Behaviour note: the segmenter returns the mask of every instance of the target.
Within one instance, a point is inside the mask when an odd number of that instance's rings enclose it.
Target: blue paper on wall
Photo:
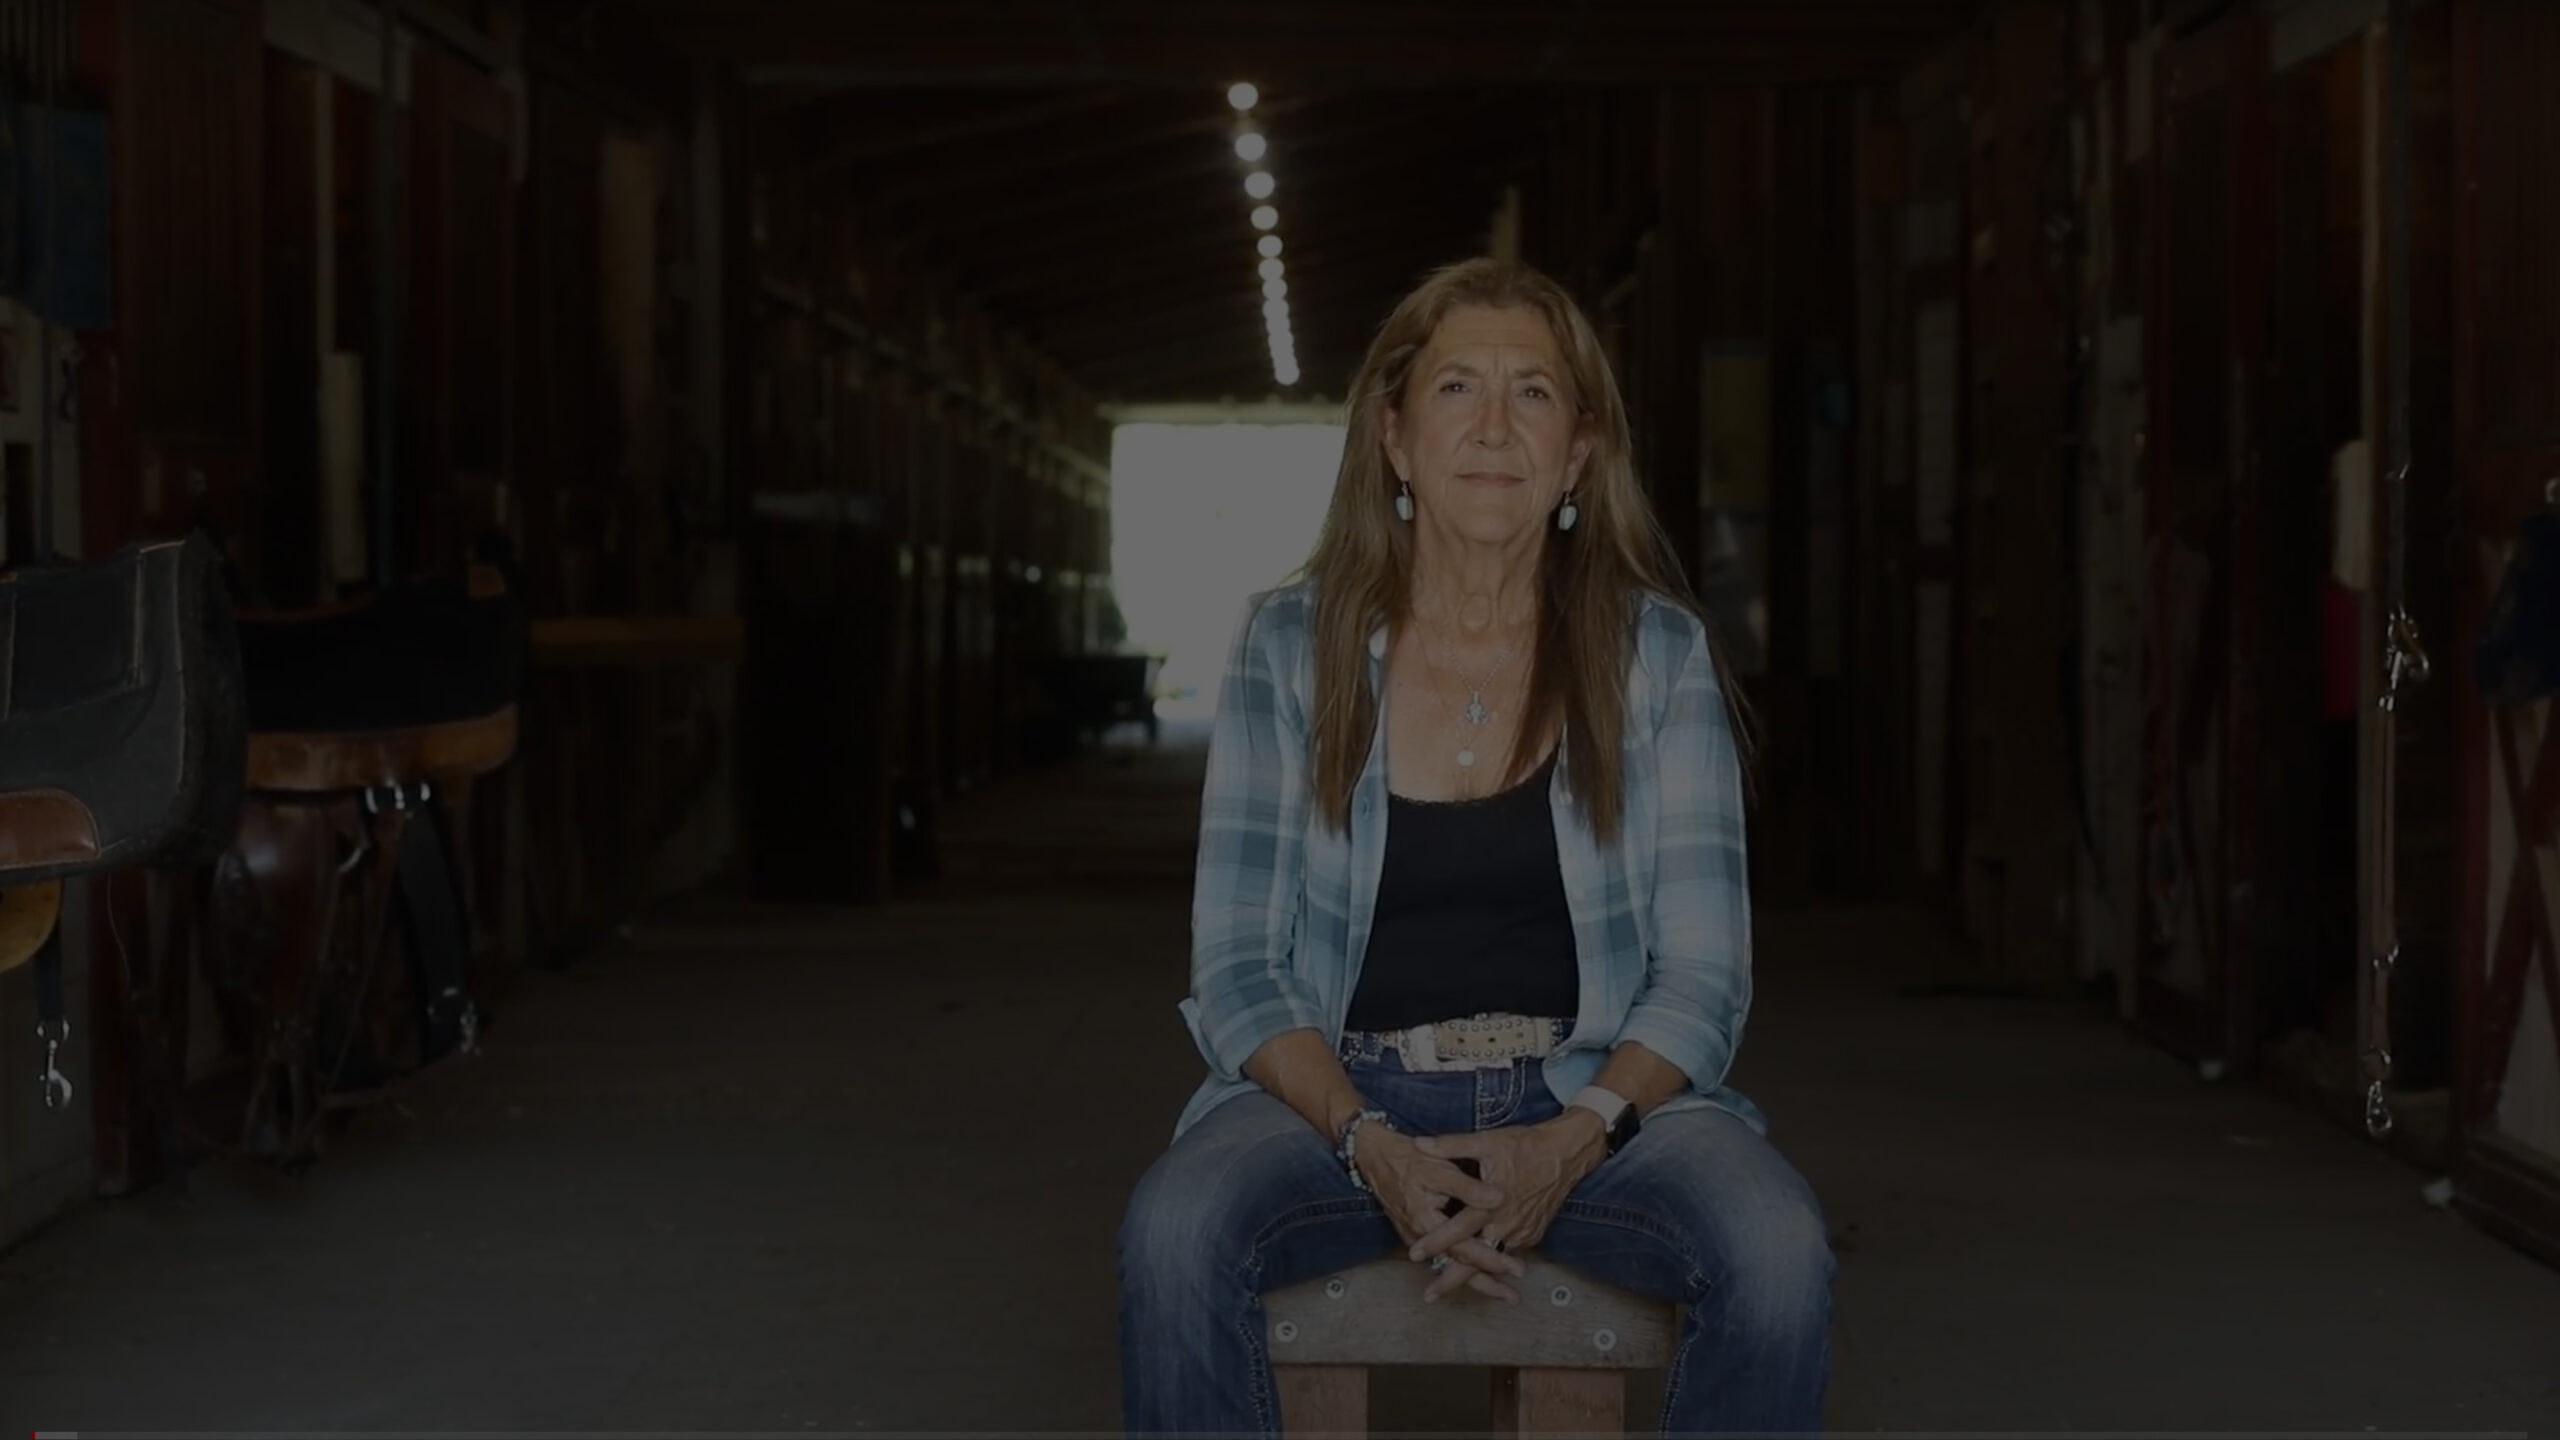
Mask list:
[[[108,119],[104,112],[23,105],[14,116],[14,211],[23,303],[56,325],[76,331],[105,329],[112,323],[111,169]]]

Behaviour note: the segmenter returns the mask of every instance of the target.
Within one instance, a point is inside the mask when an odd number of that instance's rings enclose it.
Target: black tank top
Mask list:
[[[1390,1031],[1493,1011],[1571,1020],[1578,1012],[1579,972],[1569,904],[1564,890],[1549,794],[1553,756],[1529,778],[1511,789],[1474,800],[1434,803],[1389,797],[1389,822],[1373,926],[1346,1025],[1354,1031]]]

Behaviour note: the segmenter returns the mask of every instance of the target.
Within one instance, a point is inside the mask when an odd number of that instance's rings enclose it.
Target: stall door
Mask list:
[[[2248,898],[2254,866],[2251,810],[2230,798],[2252,794],[2256,748],[2252,688],[2232,683],[2252,666],[2255,567],[2233,563],[2255,553],[2258,439],[2251,420],[2260,362],[2267,122],[2264,24],[2242,14],[2164,48],[2159,61],[2154,293],[2147,557],[2148,570],[2142,936],[2135,997],[2136,1022],[2167,1046],[2211,1070],[2247,1067],[2253,1049]]]
[[[2506,565],[2522,519],[2560,494],[2560,307],[2560,189],[2549,180],[2560,168],[2560,6],[2501,0],[2468,0],[2456,10],[2457,190],[2455,435],[2465,515],[2463,655]],[[2457,1146],[2466,1201],[2512,1235],[2560,1256],[2560,945],[2554,923],[2560,880],[2560,730],[2551,701],[2489,707],[2468,675],[2456,670],[2463,755],[2465,915],[2458,1035]]]

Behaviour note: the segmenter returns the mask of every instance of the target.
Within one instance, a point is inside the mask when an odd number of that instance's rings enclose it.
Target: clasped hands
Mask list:
[[[1425,1301],[1436,1301],[1464,1285],[1490,1297],[1516,1302],[1518,1294],[1499,1277],[1524,1275],[1525,1267],[1512,1252],[1538,1243],[1575,1186],[1607,1157],[1605,1137],[1598,1117],[1587,1110],[1568,1109],[1563,1115],[1542,1123],[1441,1136],[1410,1137],[1382,1128],[1362,1136],[1357,1157],[1362,1176],[1407,1245],[1408,1258],[1423,1264],[1445,1255],[1448,1262],[1425,1290]]]

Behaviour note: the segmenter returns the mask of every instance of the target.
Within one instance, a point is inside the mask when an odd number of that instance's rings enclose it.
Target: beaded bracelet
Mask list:
[[[1356,1138],[1361,1125],[1373,1121],[1392,1129],[1392,1123],[1383,1111],[1371,1109],[1358,1112],[1345,1123],[1337,1147],[1336,1156],[1356,1189],[1368,1194],[1370,1188],[1356,1166]]]

